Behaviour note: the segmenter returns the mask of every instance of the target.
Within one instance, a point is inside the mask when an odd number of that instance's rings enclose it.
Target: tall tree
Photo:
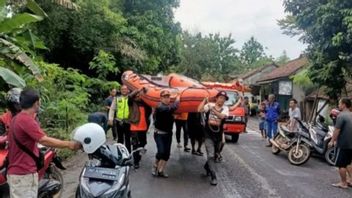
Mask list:
[[[170,66],[177,64],[180,60],[179,53],[179,49],[177,37],[181,32],[180,24],[174,22],[174,16],[173,11],[179,4],[179,0],[156,0],[152,1],[148,0],[141,0],[137,1],[133,0],[124,0],[123,12],[128,22],[129,27],[125,33],[128,37],[136,41],[141,48],[145,50],[147,58],[140,64],[135,64],[135,69],[136,69],[142,72],[153,73],[166,70]]]
[[[173,9],[178,6],[178,1],[174,0],[162,0],[154,1],[142,0],[138,1],[128,0],[78,0],[76,3],[79,8],[78,10],[69,10],[55,6],[51,3],[45,0],[39,0],[42,6],[47,12],[49,16],[49,20],[44,21],[38,26],[37,31],[51,50],[46,53],[46,58],[51,61],[59,63],[66,67],[73,67],[81,69],[86,73],[92,72],[88,69],[88,64],[101,49],[114,55],[116,62],[116,67],[119,67],[119,72],[128,69],[133,69],[145,73],[155,73],[160,70],[164,70],[168,67],[175,64],[179,61],[179,48],[177,40],[177,36],[181,31],[180,25],[174,22]]]
[[[309,68],[308,74],[312,81],[320,86],[324,85],[327,86],[328,95],[333,98],[339,97],[346,84],[346,77],[351,77],[352,49],[352,1],[348,0],[342,0],[336,1],[316,0],[312,1],[308,0],[284,0],[285,11],[290,14],[284,19],[279,22],[280,26],[284,29],[286,34],[293,35],[299,35],[302,41],[308,44],[307,53],[311,64]]]
[[[265,58],[264,46],[260,43],[252,36],[249,40],[244,43],[240,52],[240,57],[242,64],[246,65],[248,67],[253,67],[254,63],[255,63],[261,59]]]
[[[181,61],[176,71],[180,72],[184,74],[197,79],[216,80],[221,81],[228,80],[229,74],[233,74],[234,72],[238,72],[239,68],[239,62],[237,54],[238,50],[233,47],[234,42],[235,42],[231,35],[224,37],[219,34],[211,34],[204,36],[200,33],[193,35],[187,32],[184,32],[181,37],[182,45],[181,54],[182,56]]]

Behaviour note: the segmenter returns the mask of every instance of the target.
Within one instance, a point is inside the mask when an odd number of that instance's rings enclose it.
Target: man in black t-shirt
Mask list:
[[[336,165],[339,169],[339,173],[341,180],[339,183],[332,184],[332,186],[346,189],[349,185],[352,186],[352,184],[347,182],[347,171],[351,176],[352,170],[351,166],[349,166],[352,162],[352,112],[350,112],[351,103],[350,99],[342,98],[339,102],[339,110],[342,112],[338,116],[336,121],[335,130],[332,138],[329,144],[330,147],[334,145],[337,147],[336,161]]]
[[[153,117],[154,117],[154,123],[155,129],[154,134],[154,138],[157,147],[156,160],[153,168],[152,175],[166,178],[169,176],[165,173],[165,169],[168,159],[169,161],[172,139],[172,132],[174,121],[174,113],[179,106],[180,100],[180,95],[177,95],[176,99],[175,99],[174,103],[170,103],[170,97],[171,95],[169,90],[165,89],[160,92],[160,102],[155,109]]]

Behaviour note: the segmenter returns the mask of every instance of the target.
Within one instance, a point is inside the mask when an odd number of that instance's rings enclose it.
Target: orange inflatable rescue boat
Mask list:
[[[178,87],[170,87],[170,78],[166,76],[159,77],[155,77],[146,75],[140,75],[131,71],[125,71],[122,76],[122,81],[131,91],[136,90],[145,87],[147,91],[142,97],[143,101],[147,103],[150,107],[156,107],[160,101],[160,92],[165,89],[169,90],[171,94],[171,101],[173,102],[178,94],[180,94],[180,105],[177,112],[196,112],[199,105],[205,97],[215,97],[218,92],[216,89],[201,87],[194,86],[192,87],[188,86]]]
[[[177,73],[172,73],[167,76],[168,85],[171,87],[191,87],[202,88],[219,89],[234,90],[238,91],[245,92],[251,91],[252,90],[248,87],[244,85],[239,81],[238,80],[233,83],[229,83],[209,82],[200,82],[182,75],[176,74]]]

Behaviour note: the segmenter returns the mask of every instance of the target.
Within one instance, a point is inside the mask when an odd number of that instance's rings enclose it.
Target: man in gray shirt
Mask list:
[[[351,100],[347,98],[342,98],[339,102],[339,110],[342,112],[338,116],[336,121],[335,130],[332,138],[329,143],[329,147],[335,145],[337,148],[336,161],[336,165],[339,169],[339,172],[341,180],[339,183],[332,184],[333,186],[346,189],[351,184],[347,182],[347,171],[351,176],[352,172],[352,168],[348,165],[352,163],[352,112],[349,110],[351,106]]]

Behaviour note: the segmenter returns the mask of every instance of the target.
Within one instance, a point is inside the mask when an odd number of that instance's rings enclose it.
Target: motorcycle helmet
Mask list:
[[[12,88],[12,89],[8,91],[6,95],[6,99],[8,102],[15,103],[19,103],[20,101],[20,95],[22,91],[22,89],[20,88]]]
[[[106,136],[103,128],[99,125],[95,123],[88,123],[81,126],[74,130],[73,135],[73,140],[80,142],[82,144],[84,152],[88,153],[89,154],[93,153],[99,148],[106,142]]]
[[[20,88],[13,88],[7,92],[6,97],[6,105],[8,109],[11,113],[13,117],[14,116],[19,112],[21,111],[20,100],[20,95],[22,91],[22,89]]]

